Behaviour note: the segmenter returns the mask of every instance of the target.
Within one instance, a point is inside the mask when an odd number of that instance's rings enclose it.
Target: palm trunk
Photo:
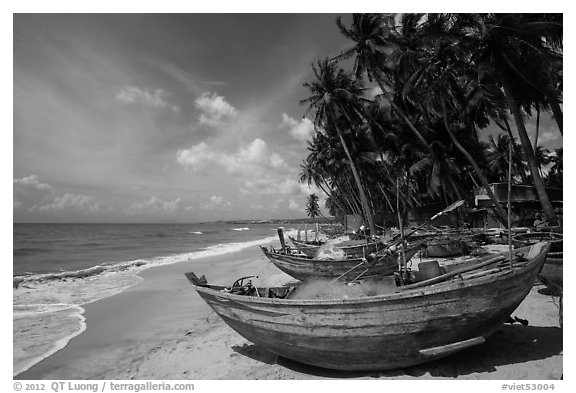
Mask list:
[[[515,165],[517,169],[515,171],[519,173],[523,183],[528,185],[528,180],[524,163],[521,159],[518,163],[518,161],[513,165]],[[507,119],[503,119],[510,139],[513,141],[514,148],[516,149],[516,146],[509,123]]]
[[[384,189],[379,183],[378,186],[380,189],[389,207],[390,207],[390,211],[393,212],[394,210],[393,206],[392,206],[391,202],[388,197],[385,190]]]
[[[534,147],[537,147],[538,145],[539,130],[540,116],[540,109],[541,108],[537,107],[536,127],[536,128],[534,144]]]
[[[345,183],[347,192],[349,196],[348,199],[349,203],[351,203],[353,207],[353,211],[355,215],[356,214],[362,215],[362,209],[357,200],[358,198],[354,189],[350,183],[349,179],[346,175],[345,178]]]
[[[372,215],[370,211],[369,204],[362,185],[361,182],[360,177],[354,164],[350,153],[341,133],[339,129],[337,129],[338,133],[350,165],[359,193],[362,207],[365,218],[367,219],[371,235],[375,235],[375,229]]]
[[[363,210],[364,212],[364,216],[368,221],[369,228],[371,236],[375,236],[375,229],[372,215],[370,210],[368,201],[361,182],[360,178],[353,160],[339,127],[336,123],[336,118],[337,117],[333,116],[334,125],[343,147],[345,153],[348,159],[359,193]]]
[[[503,224],[506,225],[507,221],[507,215],[503,208],[490,187],[488,181],[486,177],[478,165],[473,158],[464,148],[458,141],[455,136],[452,132],[448,120],[448,116],[447,112],[446,105],[443,99],[441,101],[443,113],[445,127],[450,137],[457,148],[467,159],[474,169],[482,184],[495,207],[498,214],[496,218]]]
[[[504,89],[505,95],[514,118],[522,145],[523,151],[528,163],[536,191],[542,206],[546,218],[551,221],[556,221],[556,216],[552,205],[547,194],[544,183],[539,173],[536,158],[522,118],[518,104],[511,94],[511,88],[510,83],[505,74],[501,74],[501,79]]]

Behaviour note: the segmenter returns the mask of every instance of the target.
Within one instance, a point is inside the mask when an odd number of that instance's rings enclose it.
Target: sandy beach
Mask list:
[[[395,379],[459,379],[540,380],[559,379],[563,372],[563,342],[558,320],[558,299],[547,295],[544,286],[537,284],[513,315],[529,321],[529,326],[506,324],[481,345],[440,360],[418,366],[386,372],[341,372],[319,369],[281,358],[249,342],[226,325],[197,294],[183,275],[190,270],[200,275],[209,271],[208,279],[211,283],[228,285],[241,276],[256,274],[260,277],[254,281],[256,285],[279,285],[293,280],[266,260],[256,246],[234,253],[149,269],[141,273],[142,282],[119,294],[85,306],[86,331],[75,338],[62,350],[15,377],[15,379],[44,379],[227,380],[262,379],[266,380],[351,378],[356,379],[390,378]]]

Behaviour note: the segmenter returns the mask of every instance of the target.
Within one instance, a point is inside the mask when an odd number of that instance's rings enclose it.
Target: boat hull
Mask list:
[[[333,279],[339,277],[348,272],[341,280],[348,281],[353,279],[367,268],[371,263],[361,258],[354,258],[339,260],[325,260],[313,259],[291,255],[271,252],[262,247],[263,252],[270,261],[278,268],[292,277],[302,281],[313,279]],[[364,278],[392,275],[398,268],[398,254],[394,253],[380,258],[363,277]],[[406,261],[413,257],[420,247],[420,243],[407,248],[406,253]],[[357,269],[353,269],[356,265]]]
[[[386,247],[382,242],[379,241],[375,242],[359,242],[361,243],[348,246],[344,244],[334,244],[334,246],[342,250],[344,254],[351,258],[361,258],[373,253],[384,250]],[[312,258],[315,258],[320,250],[325,246],[321,245],[312,244],[297,240],[290,236],[289,238],[297,250]]]
[[[555,294],[558,295],[562,294],[563,290],[563,258],[552,258],[548,257],[545,262],[541,270],[538,275],[539,279]]]
[[[524,247],[540,242],[547,242],[551,243],[550,252],[563,252],[563,235],[558,233],[550,232],[532,232],[528,233],[520,234],[513,236],[512,240],[514,247]]]
[[[426,287],[371,297],[337,300],[316,300],[272,299],[261,297],[246,297],[224,293],[208,287],[196,286],[198,293],[231,328],[250,341],[280,356],[306,364],[329,369],[344,370],[385,370],[411,366],[449,355],[471,345],[480,343],[497,329],[518,306],[527,295],[544,261],[548,245],[524,267],[470,280],[445,282]]]

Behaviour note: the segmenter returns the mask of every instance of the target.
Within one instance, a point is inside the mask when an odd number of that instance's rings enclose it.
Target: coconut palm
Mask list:
[[[306,208],[306,212],[309,217],[313,218],[317,217],[322,216],[318,202],[319,200],[318,196],[315,194],[310,194],[307,199]]]
[[[541,146],[536,146],[535,151],[534,151],[540,174],[543,178],[544,175],[542,170],[543,166],[548,165],[551,161],[550,153],[548,149],[546,149]]]
[[[442,119],[445,129],[454,145],[468,161],[487,192],[495,207],[501,222],[506,223],[506,213],[490,188],[488,179],[474,158],[462,145],[456,135],[455,131],[476,133],[472,127],[454,127],[460,123],[466,95],[462,81],[465,80],[466,64],[464,60],[465,54],[461,52],[458,46],[458,31],[453,31],[454,25],[450,23],[450,17],[429,16],[420,34],[422,40],[420,44],[424,49],[420,51],[418,61],[420,65],[403,83],[402,96],[416,107],[422,108],[430,122]]]
[[[510,111],[513,115],[520,139],[523,151],[529,167],[533,182],[545,214],[548,220],[555,221],[556,217],[554,210],[546,192],[533,149],[525,127],[521,106],[527,100],[521,97],[527,93],[525,88],[527,84],[537,89],[539,82],[531,80],[531,76],[526,70],[526,64],[533,60],[543,70],[542,74],[546,78],[553,70],[552,64],[559,58],[545,42],[537,27],[547,23],[539,23],[533,19],[527,20],[520,14],[489,14],[476,16],[468,26],[466,37],[466,47],[472,51],[471,63],[478,71],[478,77],[481,79],[487,76],[498,82],[502,88]],[[551,85],[552,81],[542,81],[540,85]],[[547,90],[544,94],[551,95]]]
[[[563,148],[555,149],[554,153],[550,155],[550,161],[552,165],[549,170],[547,180],[548,185],[557,187],[561,187],[563,183]]]
[[[307,113],[313,113],[315,126],[338,136],[349,163],[360,197],[364,216],[367,220],[371,234],[375,234],[373,218],[365,192],[357,169],[345,139],[345,130],[351,129],[354,121],[358,122],[361,118],[362,104],[368,100],[363,97],[365,89],[360,82],[354,79],[342,69],[326,59],[318,62],[317,67],[313,65],[313,69],[316,79],[303,85],[313,94],[299,103],[308,105]]]
[[[354,14],[350,28],[345,27],[340,17],[336,21],[341,33],[354,42],[353,46],[345,50],[332,60],[339,61],[354,57],[354,65],[353,72],[356,77],[361,77],[365,72],[370,81],[375,81],[379,87],[383,96],[401,119],[406,123],[422,145],[428,146],[428,142],[396,103],[389,92],[384,81],[383,72],[390,52],[395,48],[394,21],[393,15],[369,14]]]
[[[491,146],[488,152],[488,168],[498,177],[498,181],[506,182],[508,178],[509,156],[509,145],[510,137],[506,134],[499,134],[495,140],[492,136],[491,139]],[[519,178],[524,183],[526,183],[526,174],[528,169],[523,159],[521,148],[513,139],[512,168],[512,179]]]
[[[427,190],[425,195],[432,197],[442,197],[447,206],[450,200],[457,200],[462,199],[462,194],[458,185],[458,178],[462,173],[461,167],[456,164],[454,159],[447,155],[447,147],[438,141],[433,141],[431,148],[431,154],[411,166],[410,171],[414,173],[418,173],[426,170],[425,178],[427,183]]]

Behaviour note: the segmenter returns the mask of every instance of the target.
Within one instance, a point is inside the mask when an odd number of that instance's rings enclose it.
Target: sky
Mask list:
[[[305,218],[306,196],[321,192],[298,182],[299,165],[306,156],[306,142],[312,131],[311,121],[302,118],[306,108],[298,103],[309,93],[302,84],[313,79],[311,64],[318,59],[337,54],[350,44],[335,27],[335,14],[15,14],[13,20],[13,222],[196,222],[239,219]],[[540,141],[547,148],[559,147],[562,142],[554,122],[548,118],[542,118]]]
[[[302,119],[306,108],[298,103],[307,93],[302,84],[312,79],[311,65],[316,59],[338,53],[347,43],[337,30],[334,15],[175,14],[149,15],[119,15],[21,14],[14,17],[14,221],[150,222],[163,221],[190,222],[243,218],[304,217],[305,196],[314,191],[298,183],[299,164],[306,157],[306,141],[312,130],[311,122]]]

